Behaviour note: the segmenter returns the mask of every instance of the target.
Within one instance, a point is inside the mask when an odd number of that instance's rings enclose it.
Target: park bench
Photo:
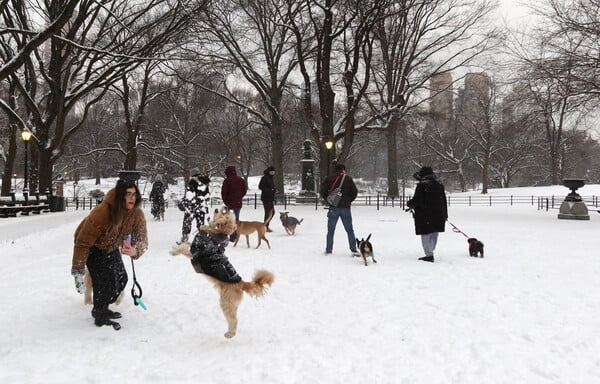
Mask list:
[[[28,195],[24,195],[22,199],[17,200],[15,192],[11,191],[10,197],[0,197],[0,218],[16,217],[20,213],[21,215],[40,214],[43,212],[50,212],[50,207],[49,205],[50,197],[48,192],[43,200],[38,192],[33,193],[31,200]]]

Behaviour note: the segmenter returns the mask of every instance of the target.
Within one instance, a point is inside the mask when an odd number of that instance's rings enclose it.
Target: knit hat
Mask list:
[[[199,176],[197,178],[199,182],[205,185],[208,185],[210,182],[210,178],[207,176]]]
[[[266,168],[264,172],[265,174],[270,172],[271,171],[275,171],[275,168],[272,166],[270,166]]]

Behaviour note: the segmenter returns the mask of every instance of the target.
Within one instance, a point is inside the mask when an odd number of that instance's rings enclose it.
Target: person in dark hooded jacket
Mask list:
[[[221,197],[224,205],[235,213],[236,221],[239,221],[239,217],[243,203],[243,199],[247,192],[247,185],[244,179],[237,175],[235,166],[228,166],[225,171],[226,178],[224,179],[221,190]],[[234,232],[229,236],[230,241],[235,241],[236,233]]]
[[[421,241],[425,256],[418,259],[429,262],[434,262],[434,251],[436,247],[439,232],[445,232],[445,223],[448,217],[447,206],[447,201],[444,186],[438,182],[432,168],[428,166],[424,166],[412,176],[418,181],[413,198],[407,202],[407,206],[412,210],[414,219],[416,234],[421,236]]]
[[[352,178],[346,174],[346,167],[342,164],[338,162],[335,166],[335,174],[327,177],[322,183],[320,187],[320,196],[325,200],[331,191],[341,185],[341,200],[337,206],[329,206],[327,216],[328,218],[325,254],[332,254],[334,235],[338,219],[341,219],[342,223],[347,234],[349,247],[353,255],[358,255],[356,247],[357,245],[353,228],[351,208],[351,203],[356,199],[358,192],[357,188]]]
[[[274,166],[270,166],[264,170],[264,174],[261,179],[258,186],[261,191],[261,200],[263,204],[264,210],[264,221],[268,232],[272,231],[269,227],[270,218],[275,214],[274,205],[276,189],[274,180],[275,170]]]

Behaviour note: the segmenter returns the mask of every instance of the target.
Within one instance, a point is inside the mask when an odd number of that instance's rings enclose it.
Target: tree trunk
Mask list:
[[[9,134],[8,151],[6,154],[6,160],[3,171],[2,182],[1,196],[8,196],[12,188],[12,177],[14,170],[17,149],[16,138],[17,127],[16,124],[9,124]]]
[[[398,156],[397,149],[397,132],[400,121],[394,117],[386,131],[387,151],[388,173],[387,171],[388,187],[387,196],[390,198],[395,198],[399,197],[398,176],[398,167],[397,160]]]
[[[284,186],[283,152],[282,123],[281,119],[277,116],[273,116],[271,124],[272,157],[273,165],[277,171],[274,178],[275,186],[278,195],[285,195]]]
[[[40,148],[39,155],[39,160],[38,164],[39,172],[39,187],[40,191],[44,191],[48,188],[52,189],[52,173],[54,162],[52,154],[52,149]]]

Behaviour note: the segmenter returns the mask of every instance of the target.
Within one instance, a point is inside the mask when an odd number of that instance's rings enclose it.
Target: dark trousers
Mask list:
[[[241,209],[242,208],[237,208],[235,209],[231,209],[234,213],[236,220],[236,222],[239,221],[239,217]],[[235,230],[229,237],[230,241],[234,242],[237,236],[237,232]]]
[[[107,311],[109,304],[114,303],[127,284],[128,278],[122,259],[121,253],[117,250],[109,252],[105,252],[93,246],[90,250],[87,262],[87,267],[91,276],[93,285],[93,305],[92,316],[96,317],[102,315]]]
[[[274,216],[274,202],[272,201],[262,201],[264,209],[264,218],[263,222],[266,222],[273,213]],[[266,224],[267,228],[269,227],[268,223],[267,225]]]

